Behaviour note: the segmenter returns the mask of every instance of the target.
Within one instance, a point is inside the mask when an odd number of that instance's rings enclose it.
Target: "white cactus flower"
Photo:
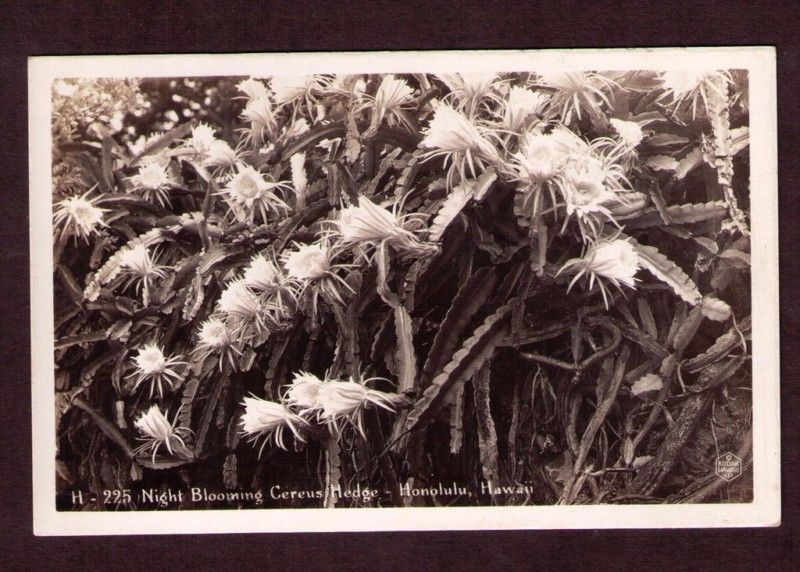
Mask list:
[[[510,88],[503,112],[503,123],[506,128],[512,131],[518,132],[523,129],[528,119],[532,115],[542,113],[549,100],[549,96],[521,86],[515,86]]]
[[[166,268],[158,265],[146,246],[140,243],[131,248],[125,250],[121,253],[119,263],[122,275],[126,277],[125,288],[133,287],[136,292],[142,294],[145,307],[149,304],[150,292],[154,285],[156,280],[164,278],[166,274]]]
[[[242,354],[236,346],[233,339],[233,333],[224,321],[215,317],[211,317],[202,323],[198,331],[198,338],[196,347],[192,352],[201,363],[214,354],[218,357],[218,366],[221,371],[226,358],[227,358],[232,368],[235,368],[234,356]]]
[[[297,204],[298,211],[306,206],[305,195],[308,185],[308,181],[305,166],[306,152],[294,153],[290,158],[290,164],[292,183],[293,189],[295,193]]]
[[[149,396],[152,398],[156,389],[159,397],[163,397],[164,385],[172,389],[175,383],[182,378],[179,372],[180,366],[187,365],[177,357],[166,357],[161,349],[154,341],[140,348],[137,355],[133,359],[134,370],[128,377],[135,377],[133,392],[144,382],[150,382],[150,388]]]
[[[331,301],[344,305],[344,298],[341,292],[341,287],[353,294],[352,288],[335,271],[348,268],[351,264],[333,264],[333,258],[337,255],[325,239],[309,244],[293,243],[294,249],[281,254],[280,259],[294,290],[294,297],[298,299],[302,294],[310,289],[311,293],[312,315],[316,315],[317,300],[318,296],[321,292]]]
[[[377,205],[365,196],[359,196],[358,206],[351,206],[343,209],[335,223],[337,227],[341,246],[348,247],[359,245],[365,245],[375,247],[382,243],[390,244],[402,250],[421,255],[434,251],[436,247],[432,245],[426,245],[419,241],[413,233],[405,229],[403,225],[404,218],[382,206]]]
[[[726,71],[708,70],[688,70],[684,69],[665,71],[661,76],[661,81],[665,91],[660,99],[670,99],[676,110],[685,103],[690,102],[691,116],[696,117],[698,105],[701,101],[706,106],[710,92],[714,92],[718,95],[724,97],[728,87],[732,81],[730,73]]]
[[[215,140],[214,129],[208,125],[202,122],[191,128],[191,136],[188,142],[189,146],[199,155],[203,156],[207,156],[213,143]]]
[[[54,214],[54,224],[61,227],[60,234],[62,238],[72,236],[76,239],[80,238],[87,242],[90,236],[99,232],[101,228],[107,226],[103,219],[104,214],[107,210],[96,206],[97,199],[88,198],[90,191],[81,196],[74,196],[66,198],[58,202]]]
[[[404,399],[400,396],[366,388],[365,383],[379,379],[379,377],[361,382],[357,382],[352,379],[348,381],[327,381],[321,384],[318,391],[316,401],[316,410],[319,419],[331,425],[335,431],[339,432],[339,423],[346,421],[355,427],[364,437],[363,420],[363,410],[371,405],[393,412],[396,406]]]
[[[311,75],[305,76],[272,76],[270,79],[270,88],[274,94],[275,101],[280,104],[284,104],[295,100],[303,96],[316,85],[315,76]]]
[[[267,222],[269,214],[284,212],[288,209],[286,204],[274,191],[288,188],[284,182],[271,182],[264,179],[263,175],[251,166],[239,163],[237,167],[237,171],[231,178],[226,187],[220,191],[229,206],[230,210],[239,221],[253,224],[256,214],[259,214],[262,220]]]
[[[608,280],[620,290],[622,285],[634,288],[637,280],[635,276],[640,267],[639,257],[634,247],[628,240],[618,239],[603,240],[590,246],[582,257],[570,260],[563,265],[559,273],[573,267],[579,270],[570,282],[568,292],[585,273],[589,276],[589,289],[593,288],[596,279],[605,303],[608,308],[608,293],[603,281]]]
[[[368,137],[375,133],[384,119],[391,125],[399,124],[410,128],[410,124],[403,114],[403,109],[413,102],[414,89],[403,79],[396,78],[392,73],[384,76],[371,104],[373,109],[371,124],[364,136]]]
[[[323,243],[303,244],[295,243],[295,249],[282,255],[281,258],[285,269],[289,277],[299,281],[314,281],[322,278],[330,271],[331,265],[331,252],[329,247]]]
[[[269,98],[269,93],[265,84],[264,83],[253,78],[249,78],[241,82],[236,86],[238,90],[244,93],[248,99],[265,99]]]
[[[252,290],[273,293],[282,287],[285,278],[281,270],[276,263],[268,259],[262,254],[257,254],[251,260],[243,275],[243,283]]]
[[[224,140],[214,139],[209,145],[203,161],[203,166],[211,168],[215,168],[232,169],[238,160],[237,152]]]
[[[478,177],[477,165],[480,169],[484,168],[485,163],[493,164],[499,162],[499,152],[487,137],[472,121],[459,111],[447,105],[439,105],[436,109],[427,129],[424,130],[424,138],[419,146],[430,149],[425,155],[427,159],[440,156],[445,157],[445,163],[452,162],[452,168],[448,174],[448,182],[452,188],[454,171],[458,172],[462,180],[466,178],[466,170],[468,166],[473,179]]]
[[[514,154],[514,165],[519,179],[533,184],[551,181],[559,174],[567,159],[563,146],[557,138],[552,135],[537,134],[526,132],[523,136],[520,145],[520,150]]]
[[[566,204],[566,211],[568,215],[575,213],[581,216],[591,213],[603,211],[602,203],[608,199],[610,194],[605,185],[606,176],[601,162],[592,158],[586,157],[579,162],[572,162],[564,170],[562,174],[562,182],[561,186]]]
[[[251,323],[257,321],[262,308],[261,303],[258,297],[247,285],[242,278],[230,281],[222,292],[218,301],[218,305],[219,311],[227,317],[234,321]]]
[[[133,186],[132,191],[143,196],[144,199],[150,201],[156,200],[163,206],[169,205],[169,197],[168,190],[172,182],[171,178],[168,172],[168,165],[156,159],[146,162],[140,166],[138,172],[129,179]]]
[[[539,72],[539,84],[554,90],[548,108],[551,115],[555,115],[565,124],[571,123],[574,118],[581,119],[584,112],[596,117],[603,116],[601,106],[604,104],[610,107],[610,102],[604,91],[616,86],[615,82],[601,75],[592,72],[552,70]]]
[[[271,441],[277,446],[283,449],[287,449],[285,442],[285,431],[287,427],[298,441],[305,442],[298,429],[307,424],[305,420],[282,404],[253,397],[245,397],[243,403],[245,411],[241,419],[241,427],[242,433],[250,438],[251,442],[255,443],[260,439],[264,438],[258,453],[260,457],[266,444]]]
[[[307,372],[300,371],[294,374],[294,378],[292,383],[286,391],[283,397],[283,401],[289,406],[298,409],[301,415],[306,413],[315,411],[318,405],[318,398],[320,389],[325,382],[312,374]]]
[[[644,136],[641,126],[635,122],[612,118],[609,122],[621,141],[628,149],[633,150],[640,144],[644,137]]]
[[[173,446],[179,444],[185,448],[186,444],[184,439],[193,432],[185,427],[176,427],[177,415],[171,423],[157,405],[152,405],[147,411],[142,413],[133,423],[142,435],[138,440],[145,442],[133,451],[137,455],[141,453],[152,453],[152,460],[154,464],[159,449],[164,445],[171,456],[173,454]]]
[[[446,98],[454,103],[459,110],[465,110],[471,117],[483,99],[499,101],[499,97],[492,90],[494,84],[497,79],[497,73],[449,73],[436,76],[451,90]]]
[[[266,97],[261,97],[249,100],[242,113],[242,117],[250,123],[250,129],[246,131],[246,135],[244,139],[244,143],[252,143],[257,146],[261,146],[267,141],[274,141],[277,137],[277,123],[274,106],[271,100]]]

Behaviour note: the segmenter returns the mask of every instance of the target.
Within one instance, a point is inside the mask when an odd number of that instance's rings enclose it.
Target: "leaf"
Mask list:
[[[141,244],[147,247],[157,244],[166,239],[165,233],[165,229],[159,228],[154,228],[149,231],[131,240],[120,248],[97,270],[89,281],[84,291],[84,298],[89,301],[95,301],[99,295],[101,287],[114,279],[122,269],[120,265],[123,253]]]
[[[701,371],[709,365],[725,357],[737,346],[742,344],[742,339],[749,339],[751,330],[751,320],[749,315],[738,324],[738,330],[732,326],[728,331],[717,338],[712,346],[702,353],[684,362],[683,366],[689,373],[696,373]]]
[[[497,281],[496,273],[492,267],[486,267],[478,270],[461,286],[437,331],[422,371],[420,382],[420,388],[425,389],[428,382],[443,365],[449,360],[456,348],[464,329],[475,314],[485,304]]]
[[[725,216],[727,208],[723,201],[710,201],[712,202],[667,206],[665,212],[672,224],[688,224],[701,222]],[[647,209],[638,217],[625,221],[625,230],[633,230],[665,225],[662,216],[657,209]]]
[[[657,278],[670,286],[677,295],[690,304],[694,305],[700,302],[701,296],[697,287],[683,270],[654,247],[640,244],[636,240],[630,239],[639,256],[639,260],[642,266],[646,268]]]
[[[669,225],[672,221],[670,213],[663,195],[656,180],[652,180],[650,185],[648,187],[648,193],[664,225]]]
[[[631,387],[631,395],[638,396],[649,392],[662,390],[663,385],[663,381],[660,376],[653,374],[646,374],[635,381]]]
[[[679,162],[675,172],[675,178],[680,180],[686,177],[686,175],[701,164],[703,160],[703,154],[700,147],[695,147]]]
[[[732,312],[730,306],[723,301],[711,296],[705,296],[701,303],[702,312],[705,317],[713,321],[721,322],[726,320],[731,317]]]
[[[188,122],[176,127],[152,141],[139,153],[133,157],[129,163],[130,167],[136,166],[139,161],[144,157],[167,147],[177,140],[188,136],[191,132],[192,124]]]
[[[679,327],[673,339],[673,346],[677,354],[682,354],[694,338],[703,319],[703,314],[701,306],[695,306],[688,314],[686,318]]]
[[[454,189],[443,202],[430,227],[429,234],[429,241],[436,242],[440,240],[446,229],[472,199],[474,185],[471,185],[469,181],[465,181],[455,187]]]
[[[732,262],[734,267],[741,268],[748,268],[751,264],[751,258],[750,254],[731,248],[729,248],[720,252],[719,257]]]
[[[746,355],[739,355],[730,359],[715,362],[703,369],[696,384],[687,387],[687,390],[693,393],[697,393],[713,389],[722,385],[729,381],[739,370],[750,357]]]
[[[237,456],[233,453],[229,453],[226,457],[223,467],[223,483],[226,489],[234,491],[238,486]]]
[[[475,412],[479,445],[479,456],[484,480],[493,484],[499,483],[500,477],[497,452],[497,436],[494,422],[491,414],[490,399],[491,362],[487,362],[471,377],[474,389]]]
[[[342,475],[341,472],[340,449],[338,441],[338,435],[334,432],[326,439],[324,448],[326,464],[325,483],[325,495],[323,503],[324,508],[334,508],[337,501],[336,491],[338,491]]]
[[[183,389],[180,408],[177,414],[179,426],[186,427],[191,427],[191,423],[193,404],[199,385],[199,381],[197,378],[193,377],[186,382]]]
[[[678,166],[678,161],[672,157],[667,155],[656,155],[649,158],[645,163],[646,166],[656,171],[675,171]]]
[[[114,179],[113,170],[113,160],[112,149],[115,144],[114,140],[108,134],[104,134],[102,139],[101,160],[101,165],[104,190],[109,191],[113,188]]]
[[[413,406],[407,417],[405,429],[409,431],[421,428],[431,422],[441,409],[447,394],[454,384],[463,382],[471,377],[491,356],[506,334],[508,322],[511,312],[519,301],[518,297],[514,298],[485,319],[472,335],[453,356],[440,374],[433,379],[430,386],[424,391],[423,395]]]
[[[658,340],[658,333],[655,319],[649,304],[646,298],[640,295],[637,299],[637,305],[641,321],[648,335],[654,340]]]
[[[481,174],[477,180],[473,181],[473,196],[476,201],[482,201],[485,197],[495,181],[497,180],[497,175],[493,168],[489,168]]]
[[[689,138],[669,133],[659,133],[648,138],[647,142],[650,147],[681,147],[686,145],[691,142]]]
[[[637,469],[643,466],[652,460],[653,457],[649,455],[642,455],[644,456],[639,456],[633,459],[631,466],[635,469]]]
[[[405,307],[401,303],[394,308],[395,330],[397,339],[396,358],[399,366],[398,393],[405,393],[413,390],[416,377],[416,357],[413,342],[413,336],[411,318]]]
[[[222,372],[217,376],[210,394],[206,402],[201,416],[196,434],[195,456],[199,458],[202,454],[207,434],[222,392],[228,383],[230,379],[228,362],[226,361]]]
[[[465,401],[465,397],[464,393],[465,385],[462,383],[452,389],[452,397],[450,405],[450,414],[449,418],[450,434],[450,450],[451,454],[455,455],[459,453],[461,449],[463,441],[463,418]]]
[[[737,128],[731,129],[729,133],[730,137],[730,141],[729,150],[731,155],[736,155],[745,148],[749,146],[749,130],[748,126],[742,126]]]

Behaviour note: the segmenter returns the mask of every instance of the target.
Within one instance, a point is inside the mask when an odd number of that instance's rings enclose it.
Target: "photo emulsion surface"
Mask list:
[[[751,232],[750,138],[749,73],[742,69],[599,69],[578,71],[525,69],[515,73],[380,73],[99,78],[59,77],[50,83],[54,323],[55,485],[52,495],[58,511],[183,511],[197,509],[270,509],[583,505],[668,505],[686,503],[750,503],[753,499]]]

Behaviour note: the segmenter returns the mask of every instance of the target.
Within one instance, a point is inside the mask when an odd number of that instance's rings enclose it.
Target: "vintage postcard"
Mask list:
[[[35,533],[45,535],[394,530],[774,526],[780,522],[776,114],[774,49],[752,48],[47,57],[30,59],[30,185]]]

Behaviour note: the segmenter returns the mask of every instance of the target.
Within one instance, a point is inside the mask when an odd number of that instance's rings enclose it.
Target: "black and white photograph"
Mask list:
[[[774,51],[697,50],[479,53],[218,56],[52,58],[31,62],[31,187],[34,386],[34,487],[37,525],[43,534],[92,534],[114,522],[121,530],[142,531],[140,522],[166,523],[163,532],[233,530],[383,530],[417,528],[535,528],[777,525],[780,506],[778,400]]]

